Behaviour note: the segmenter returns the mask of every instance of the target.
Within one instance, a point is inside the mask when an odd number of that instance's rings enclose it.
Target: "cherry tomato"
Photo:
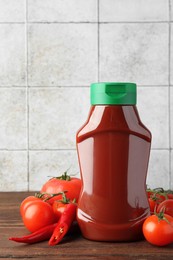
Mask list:
[[[162,202],[163,201],[168,198],[168,193],[166,191],[165,192],[163,188],[157,188],[152,190],[150,189],[147,190],[147,194],[148,198],[154,198],[155,201],[156,199],[158,204]]]
[[[172,193],[168,193],[167,195],[168,199],[173,199],[173,194]]]
[[[170,216],[166,214],[160,213],[161,214],[160,216],[156,215],[152,215],[150,216],[144,221],[143,226],[143,232],[144,236],[148,242],[154,245],[160,246],[164,246],[173,243],[173,217]]]
[[[39,200],[37,200],[30,202],[23,212],[22,216],[23,222],[26,227],[30,232],[34,232],[45,226],[52,224],[57,221],[56,220],[56,219],[51,205],[46,202],[43,201],[38,199]]]
[[[167,199],[166,194],[162,193],[156,193],[152,195],[151,198],[154,198],[156,200],[157,204],[159,204],[163,201]]]
[[[151,198],[148,199],[149,203],[150,209],[151,214],[153,214],[157,208],[157,204],[158,205],[155,200],[154,200]]]
[[[158,205],[157,212],[164,212],[164,213],[169,215],[173,217],[173,199],[169,199],[164,201]]]
[[[149,197],[148,198],[150,209],[151,214],[153,214],[154,210],[155,212],[159,204],[163,201],[167,199],[167,195],[165,193],[155,192],[149,192],[148,195]]]
[[[153,194],[154,192],[151,190],[147,190],[147,197],[150,198]]]
[[[40,200],[40,199],[34,196],[29,196],[25,198],[22,202],[20,206],[20,212],[22,216],[24,212],[28,205],[34,201],[36,201]]]
[[[76,201],[78,200],[81,188],[81,181],[80,179],[68,176],[66,172],[60,177],[56,177],[52,178],[45,183],[42,188],[40,192],[42,193],[44,192],[52,194],[55,194],[63,191],[67,191],[66,192],[67,197],[71,200],[76,199]],[[55,200],[59,200],[61,199],[61,195],[59,195],[49,199],[49,203],[52,205]]]

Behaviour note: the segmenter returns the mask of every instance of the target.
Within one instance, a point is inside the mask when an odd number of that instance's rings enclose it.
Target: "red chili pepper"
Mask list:
[[[62,214],[58,222],[57,226],[56,226],[52,235],[49,241],[49,245],[52,246],[58,244],[66,234],[70,228],[72,224],[76,217],[76,211],[77,205],[73,203],[69,203],[71,204],[68,204],[65,210]]]
[[[26,243],[31,244],[47,240],[49,240],[52,235],[53,232],[57,225],[57,223],[55,223],[50,225],[49,225],[42,228],[26,236],[20,237],[10,237],[9,240],[10,240],[21,243]]]

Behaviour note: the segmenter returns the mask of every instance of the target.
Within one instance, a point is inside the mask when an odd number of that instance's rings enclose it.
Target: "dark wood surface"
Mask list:
[[[128,243],[96,242],[87,240],[83,238],[80,233],[67,237],[63,242],[56,246],[52,247],[48,246],[47,241],[31,245],[23,244],[19,244],[8,240],[9,237],[14,236],[20,236],[24,235],[28,233],[22,223],[19,211],[19,206],[21,201],[27,196],[31,194],[31,193],[22,192],[18,193],[5,193],[0,193],[0,259],[65,259],[63,260],[70,259],[100,259],[98,260],[107,259],[139,259],[137,260],[154,259],[173,259],[173,245],[165,247],[156,247],[151,245],[145,241],[134,242]]]

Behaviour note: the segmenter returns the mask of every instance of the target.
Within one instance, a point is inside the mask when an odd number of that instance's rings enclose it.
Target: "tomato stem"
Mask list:
[[[153,189],[153,194],[150,195],[150,198],[154,201],[158,203],[159,203],[161,199],[159,199],[161,198],[156,195],[159,195],[164,196],[166,200],[167,199],[168,199],[167,193],[166,192],[154,191]]]
[[[171,225],[171,224],[167,218],[166,219],[164,210],[158,213],[154,212],[154,213],[158,218],[159,223],[162,219],[163,220],[167,222],[167,223]]]
[[[62,194],[62,200],[58,200],[58,202],[60,202],[64,204],[68,204],[71,203],[69,197],[68,199],[63,191]],[[72,203],[76,203],[76,199],[73,199]]]
[[[69,181],[71,180],[70,174],[69,176],[67,173],[68,170],[64,172],[60,177],[56,177],[56,179],[64,180]]]
[[[150,196],[151,199],[157,202],[159,199],[157,196],[158,195],[164,196],[166,200],[167,198],[168,200],[168,193],[171,193],[170,190],[165,191],[162,187],[159,187],[157,188],[152,189],[148,188],[147,189],[146,191],[148,192],[152,192],[152,194]],[[172,192],[173,194],[173,191]]]
[[[52,178],[50,179],[56,179],[68,181],[71,181],[71,177],[72,176],[74,176],[78,173],[74,174],[68,175],[68,170],[69,172],[70,166],[62,175],[57,177],[49,176],[47,176]]]
[[[44,200],[42,201],[47,201],[52,198],[59,195],[62,195],[62,197],[66,195],[64,194],[68,191],[64,191],[57,193],[53,194],[44,192],[43,193],[37,192],[39,193],[35,193],[35,197],[42,199]]]

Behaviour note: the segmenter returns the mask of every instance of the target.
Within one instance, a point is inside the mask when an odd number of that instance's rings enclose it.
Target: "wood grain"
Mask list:
[[[151,259],[159,259],[163,260],[168,259],[173,259],[173,245],[165,247],[156,247],[151,245],[145,241],[134,242],[128,243],[96,242],[87,240],[83,238],[80,233],[74,234],[65,238],[62,243],[54,247],[49,247],[47,241],[31,245],[22,244],[18,244],[14,242],[8,240],[9,237],[14,236],[21,236],[29,233],[28,232],[23,225],[20,215],[19,210],[19,206],[21,201],[27,196],[35,193],[28,193],[24,192],[16,193],[9,193],[5,192],[0,194],[0,259],[49,259],[47,260],[54,259],[81,259],[85,260],[92,259],[97,259],[101,260],[110,259],[115,259],[119,260],[124,259],[136,259],[140,260]]]

